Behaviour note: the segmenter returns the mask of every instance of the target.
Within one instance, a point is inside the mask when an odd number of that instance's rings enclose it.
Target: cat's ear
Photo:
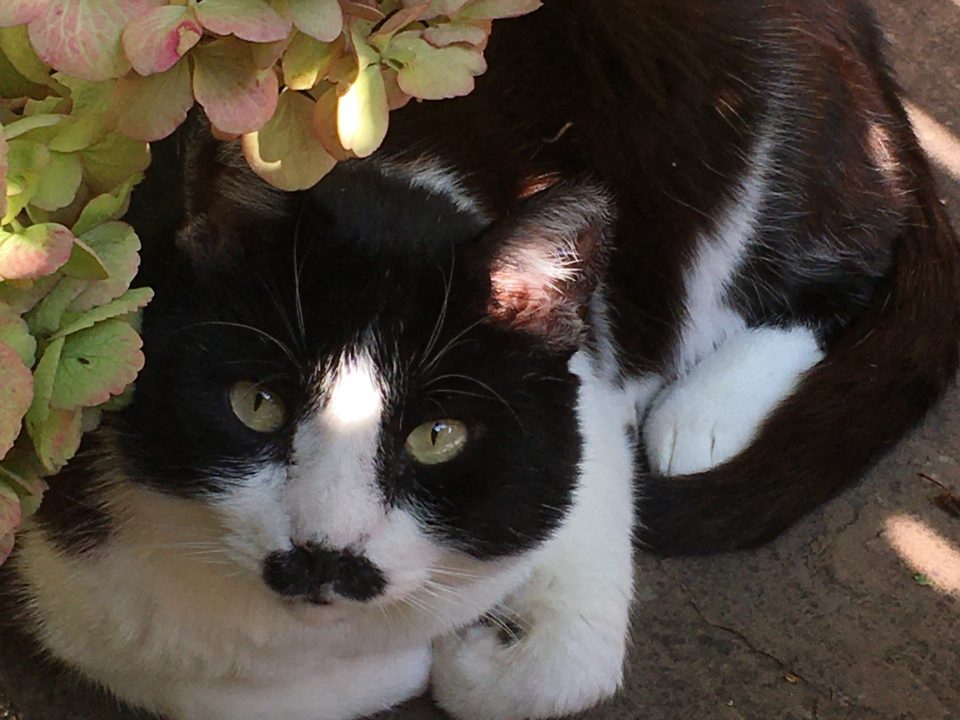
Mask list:
[[[583,336],[589,302],[606,268],[614,213],[612,202],[604,191],[592,183],[566,181],[529,199],[516,217],[507,218],[496,226],[486,244],[490,250],[489,265],[490,290],[486,311],[490,322],[535,336],[553,350],[574,350]]]
[[[182,131],[181,150],[184,196],[184,221],[177,238],[177,248],[195,262],[201,264],[217,263],[241,254],[246,243],[258,241],[256,229],[283,221],[290,213],[290,196],[266,183],[251,170],[243,157],[239,142],[216,139],[204,114],[196,112],[189,118]]]

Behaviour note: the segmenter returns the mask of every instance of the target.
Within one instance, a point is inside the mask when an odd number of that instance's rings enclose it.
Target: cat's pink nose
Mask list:
[[[265,559],[262,573],[265,583],[276,592],[287,597],[298,597],[315,604],[328,604],[338,596],[357,601],[368,601],[380,595],[385,589],[387,582],[382,572],[367,558],[348,549],[336,550],[314,543],[293,546],[290,550],[273,552]]]

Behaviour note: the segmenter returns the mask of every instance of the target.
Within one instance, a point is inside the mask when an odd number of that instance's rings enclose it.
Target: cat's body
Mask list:
[[[161,282],[143,327],[148,360],[133,407],[96,434],[23,537],[12,565],[42,647],[123,699],[181,720],[342,720],[387,707],[431,685],[440,705],[464,720],[553,716],[579,711],[610,695],[620,683],[632,586],[631,535],[666,553],[725,550],[766,540],[856,476],[924,413],[951,379],[956,366],[957,248],[879,52],[871,19],[858,2],[594,0],[548,0],[542,11],[497,26],[488,53],[490,70],[469,98],[396,111],[386,149],[372,161],[345,163],[312,190],[292,197],[270,191],[239,169],[230,151],[208,145],[188,151],[189,200],[174,279]],[[231,389],[252,378],[286,400],[288,414],[279,430],[257,434],[240,425]],[[435,419],[428,434],[466,432],[440,461],[421,462],[411,437]],[[149,240],[180,221],[174,214],[141,222]]]

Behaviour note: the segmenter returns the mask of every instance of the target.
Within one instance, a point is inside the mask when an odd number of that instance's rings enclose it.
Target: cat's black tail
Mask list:
[[[917,144],[909,141],[906,160],[916,184],[903,232],[895,242],[895,267],[888,285],[877,294],[873,307],[832,346],[824,360],[809,372],[799,387],[766,421],[752,445],[722,465],[703,473],[677,477],[641,477],[639,484],[639,543],[663,555],[684,555],[728,551],[756,546],[768,540],[861,475],[908,430],[917,423],[951,383],[957,369],[960,332],[960,265],[956,239],[937,197],[934,181]]]

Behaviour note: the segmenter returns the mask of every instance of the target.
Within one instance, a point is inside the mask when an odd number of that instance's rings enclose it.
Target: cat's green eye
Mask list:
[[[287,416],[285,404],[277,394],[260,384],[250,381],[239,381],[232,386],[229,391],[229,398],[232,410],[238,419],[251,429],[257,432],[266,434],[276,432],[285,424]]]
[[[447,462],[459,455],[465,448],[468,438],[468,432],[466,426],[460,421],[448,419],[429,421],[414,429],[407,438],[405,446],[406,452],[417,462],[423,465],[435,465]]]

